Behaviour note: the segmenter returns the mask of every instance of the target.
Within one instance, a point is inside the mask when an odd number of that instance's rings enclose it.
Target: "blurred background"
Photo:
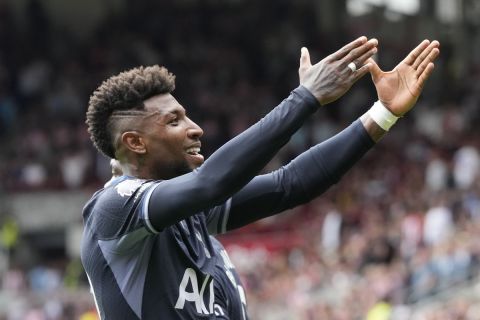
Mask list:
[[[84,121],[89,95],[106,77],[137,65],[162,64],[178,76],[175,95],[205,132],[202,151],[207,155],[264,115],[298,85],[297,69],[301,46],[308,46],[314,63],[362,34],[379,39],[378,60],[382,69],[391,70],[421,39],[438,39],[441,43],[441,56],[416,108],[407,115],[342,181],[314,202],[221,237],[246,286],[249,313],[252,319],[332,319],[337,320],[438,319],[480,319],[480,129],[480,0],[211,0],[140,1],[117,0],[0,0],[0,247],[0,320],[96,320],[93,300],[78,256],[82,226],[81,210],[87,199],[111,177],[107,159],[97,153],[89,140]],[[327,139],[363,114],[377,98],[369,75],[357,83],[342,99],[320,110],[264,170],[278,168],[311,145]]]

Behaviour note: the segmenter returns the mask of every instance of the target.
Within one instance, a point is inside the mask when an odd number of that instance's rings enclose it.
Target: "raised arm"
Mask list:
[[[374,144],[360,121],[355,121],[354,123],[336,135],[304,152],[284,167],[271,173],[255,177],[252,181],[232,197],[230,213],[226,225],[226,230],[221,230],[221,232],[241,227],[255,221],[308,202],[324,192],[341,178]]]
[[[256,177],[248,185],[233,196],[229,218],[226,224],[228,230],[238,228],[252,222],[280,212],[311,200],[322,193],[339,180],[387,131],[377,123],[386,119],[378,118],[378,114],[373,114],[373,107],[361,117],[361,121],[357,121],[335,136],[303,153],[295,159],[287,166],[269,174]],[[383,72],[374,61],[370,59],[372,76],[378,95],[379,100],[394,117],[402,116],[412,108],[417,100],[427,79],[433,70],[433,62],[439,53],[439,42],[424,41],[407,56],[393,71]]]
[[[301,86],[292,92],[290,96],[260,121],[235,138],[228,142],[217,151],[197,170],[191,173],[158,183],[151,194],[148,206],[149,218],[155,228],[159,230],[197,212],[214,206],[223,202],[248,183],[270,160],[275,154],[301,126],[308,117],[318,109],[319,102],[325,104],[334,100],[344,94],[361,75],[346,73],[344,69],[351,62],[355,60],[362,64],[375,53],[373,49],[377,44],[376,40],[368,42],[364,36],[347,45],[339,51],[312,66],[307,51],[303,48],[299,72]],[[369,70],[362,70],[362,75]]]

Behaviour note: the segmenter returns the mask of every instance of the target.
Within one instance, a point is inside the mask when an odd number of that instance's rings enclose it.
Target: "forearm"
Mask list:
[[[311,114],[317,110],[319,102],[304,88],[299,86],[292,94],[260,121],[227,143],[218,150],[196,171],[170,180],[163,181],[153,191],[149,205],[151,219],[157,227],[169,225],[190,215],[225,201],[252,179],[270,160],[273,156],[291,137]]]
[[[322,193],[339,180],[374,144],[372,139],[360,120],[358,120],[335,136],[303,153],[292,161],[289,165],[267,175],[257,177],[232,198],[232,206],[227,229],[234,229],[309,201]]]
[[[226,194],[237,191],[255,176],[288,141],[291,137],[304,123],[309,116],[318,109],[318,103],[306,88],[299,87],[286,99],[270,113],[254,125],[233,139],[228,142],[212,155],[198,171],[199,176],[210,182],[210,188],[220,188]]]
[[[293,169],[297,174],[299,182],[303,191],[303,197],[302,201],[308,201],[323,192],[331,186],[339,181],[343,175],[369,151],[375,144],[369,133],[364,126],[361,120],[357,120],[348,127],[333,137],[316,146],[313,147],[305,153],[301,155],[292,162]]]
[[[368,114],[369,113],[366,113],[360,117],[360,119],[366,131],[373,141],[378,142],[387,132],[378,125]]]

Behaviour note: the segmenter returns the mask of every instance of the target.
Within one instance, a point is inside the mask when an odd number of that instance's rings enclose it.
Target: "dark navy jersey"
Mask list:
[[[207,228],[210,224],[212,233],[221,231],[223,219],[228,216],[229,201],[222,205],[189,217],[159,231],[152,226],[148,217],[148,203],[151,191],[160,183],[127,177],[120,177],[95,194],[84,208],[84,229],[81,258],[91,284],[98,310],[102,319],[215,319],[214,309],[215,299],[215,274],[217,266],[223,263],[223,259],[212,245]]]
[[[244,288],[240,278],[224,247],[218,240],[211,236],[211,241],[216,254],[220,257],[217,261],[214,277],[215,301],[214,308],[217,319],[242,320],[248,320],[247,309],[247,302]]]

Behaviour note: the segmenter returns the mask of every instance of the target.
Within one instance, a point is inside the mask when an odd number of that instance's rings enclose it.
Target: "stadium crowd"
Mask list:
[[[246,286],[251,319],[369,319],[407,319],[419,304],[478,277],[480,255],[480,136],[475,125],[480,119],[480,62],[472,57],[463,69],[456,59],[454,40],[446,35],[442,42],[442,56],[418,106],[408,115],[336,186],[319,199],[297,210],[277,216],[222,237]],[[178,83],[175,95],[204,130],[203,153],[208,155],[229,138],[239,133],[282,99],[297,85],[299,48],[306,44],[317,60],[361,33],[375,33],[356,19],[332,35],[315,28],[317,18],[310,2],[250,1],[221,3],[179,2],[128,2],[125,15],[109,15],[88,38],[77,38],[54,25],[38,1],[32,0],[27,7],[25,24],[17,23],[8,2],[0,1],[0,138],[3,148],[0,158],[0,193],[95,188],[109,179],[108,160],[99,155],[91,145],[84,124],[86,106],[90,92],[108,75],[136,65],[164,64],[177,75]],[[0,302],[0,319],[17,320],[97,319],[92,313],[94,304],[77,261],[46,262],[33,266],[12,265],[2,276]],[[374,102],[374,91],[369,79],[363,79],[340,101],[319,112],[278,155],[266,170],[278,167],[313,143],[325,140],[361,114]],[[374,12],[367,17],[380,42],[379,63],[388,69],[390,61],[399,61],[418,39],[411,39],[411,30],[420,30],[420,17],[409,17],[407,31],[384,22],[380,12]],[[457,297],[423,313],[423,319],[474,319],[480,312],[480,299]],[[387,35],[393,30],[398,31],[396,38]]]

